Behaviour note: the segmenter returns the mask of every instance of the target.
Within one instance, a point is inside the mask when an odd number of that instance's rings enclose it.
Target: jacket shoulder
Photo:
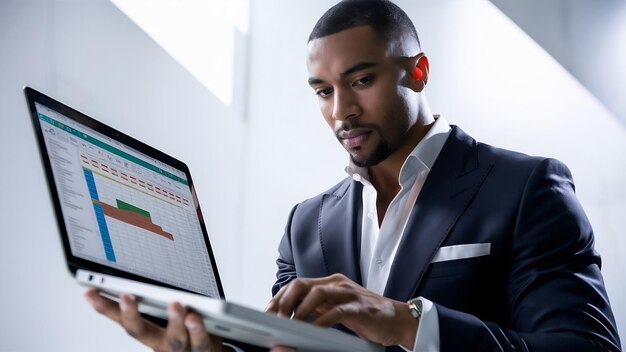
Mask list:
[[[352,182],[352,178],[347,177],[342,180],[330,188],[323,192],[313,197],[307,199],[298,204],[296,208],[296,215],[303,215],[303,213],[310,214],[312,211],[316,213],[319,211],[319,208],[323,201],[324,197],[330,196],[335,197],[342,197],[347,191],[349,189]]]
[[[567,166],[559,160],[553,158],[541,156],[533,156],[518,152],[496,147],[483,143],[477,143],[477,150],[479,162],[493,165],[495,173],[501,173],[507,175],[512,178],[511,181],[518,179],[525,180],[534,175],[540,173],[557,174],[564,175],[571,178],[571,173]]]

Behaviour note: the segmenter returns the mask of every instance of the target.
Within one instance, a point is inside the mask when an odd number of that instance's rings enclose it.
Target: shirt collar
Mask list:
[[[433,125],[419,143],[415,147],[404,162],[401,168],[399,178],[399,183],[402,187],[416,178],[418,170],[423,169],[430,171],[448,136],[451,128],[447,121],[443,116],[435,115],[435,121]],[[367,167],[360,167],[354,164],[350,158],[348,166],[344,170],[355,180],[361,182],[365,180],[369,181],[369,176]]]

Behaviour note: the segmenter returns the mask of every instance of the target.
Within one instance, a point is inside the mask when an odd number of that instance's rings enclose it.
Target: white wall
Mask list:
[[[249,88],[248,95],[247,106],[226,106],[107,0],[4,0],[0,5],[0,104],[4,112],[0,131],[1,181],[5,194],[0,200],[3,244],[0,248],[0,310],[5,314],[0,323],[0,351],[29,351],[45,347],[50,350],[143,350],[116,326],[95,314],[82,299],[82,291],[66,274],[48,194],[20,86],[29,84],[187,162],[193,172],[228,298],[263,309],[274,281],[276,250],[290,207],[328,188],[342,177],[346,156],[320,117],[315,97],[307,85],[304,61],[306,38],[315,21],[334,1],[251,1]],[[556,157],[566,162],[574,172],[580,198],[596,230],[597,247],[603,256],[606,283],[620,327],[626,324],[626,295],[620,257],[626,248],[618,219],[626,212],[626,192],[621,185],[626,176],[626,136],[623,128],[593,97],[501,13],[486,1],[406,1],[397,1],[415,21],[433,68],[428,93],[433,109],[480,140],[529,153]]]

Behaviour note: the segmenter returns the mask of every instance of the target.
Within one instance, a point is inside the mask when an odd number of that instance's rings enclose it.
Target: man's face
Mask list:
[[[394,57],[393,51],[389,49],[387,44],[376,39],[373,30],[367,25],[346,30],[309,42],[307,64],[309,75],[309,83],[318,97],[321,111],[325,119],[342,145],[349,153],[353,162],[361,167],[375,165],[384,160],[396,150],[402,143],[408,130],[415,124],[417,113],[417,101],[412,90],[401,84],[406,78],[407,72],[401,57]]]

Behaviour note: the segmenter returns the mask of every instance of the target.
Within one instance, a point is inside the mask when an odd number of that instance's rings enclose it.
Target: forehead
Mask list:
[[[317,77],[321,75],[336,73],[341,72],[348,67],[360,62],[369,62],[380,63],[388,58],[388,45],[376,37],[374,32],[369,26],[361,26],[342,31],[334,34],[312,40],[308,45],[307,66],[310,75]]]

